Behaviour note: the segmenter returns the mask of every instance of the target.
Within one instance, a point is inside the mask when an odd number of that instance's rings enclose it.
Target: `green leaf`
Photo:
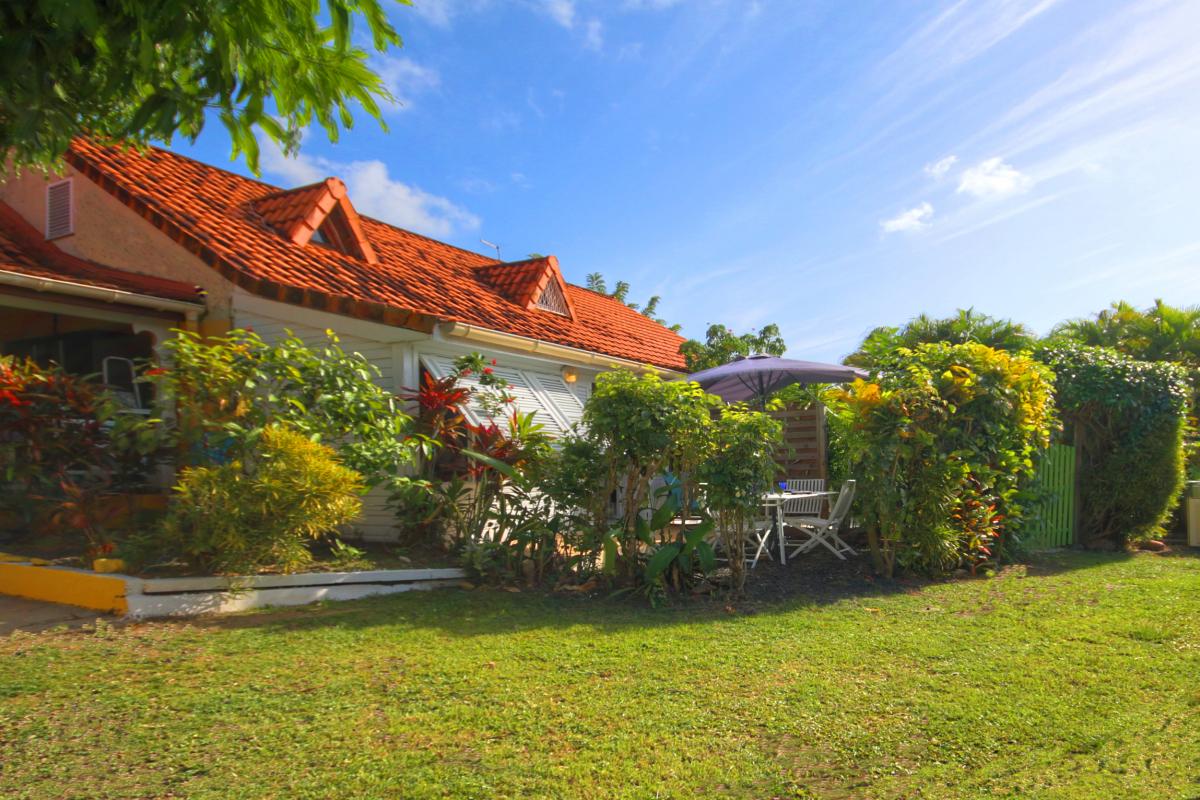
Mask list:
[[[645,570],[645,577],[647,582],[652,583],[664,572],[680,553],[680,547],[678,543],[669,543],[657,549],[647,563]]]
[[[618,537],[620,533],[619,529],[614,529],[606,533],[603,539],[602,548],[603,553],[602,570],[606,575],[614,575],[616,572],[618,553]]]
[[[715,553],[712,547],[707,541],[701,540],[696,544],[695,551],[702,571],[706,573],[712,572],[716,566],[716,558]]]
[[[638,539],[648,545],[654,543],[654,539],[652,534],[652,530],[646,519],[639,514],[636,520],[635,527],[635,534]]]
[[[519,478],[520,474],[513,466],[504,462],[482,453],[465,448],[460,451],[468,457],[472,459],[480,462],[494,469],[507,477],[514,479]]]
[[[651,528],[655,530],[660,530],[666,527],[675,516],[678,510],[678,501],[672,496],[668,496],[667,501],[655,511],[649,523]]]

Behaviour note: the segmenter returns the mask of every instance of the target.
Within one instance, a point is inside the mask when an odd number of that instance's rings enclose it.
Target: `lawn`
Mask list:
[[[0,796],[7,798],[731,797],[738,798],[1200,797],[1200,558],[1195,555],[1068,555],[1009,570],[1000,578],[862,591],[839,599],[786,601],[729,607],[710,601],[656,610],[625,602],[458,589],[193,623],[159,623],[13,636],[0,641]]]

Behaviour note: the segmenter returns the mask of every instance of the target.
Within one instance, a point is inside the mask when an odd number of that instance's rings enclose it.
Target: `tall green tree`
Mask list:
[[[1110,307],[1099,312],[1094,319],[1080,319],[1064,322],[1054,329],[1049,338],[1054,340],[1072,341],[1087,345],[1109,347],[1143,361],[1167,361],[1200,368],[1200,306],[1172,307],[1159,299],[1149,308],[1141,311],[1126,301],[1114,302]]]
[[[1086,318],[1067,321],[1056,327],[1047,338],[1054,343],[1073,343],[1110,348],[1139,360],[1172,362],[1183,367],[1190,387],[1189,407],[1192,418],[1186,449],[1189,467],[1194,477],[1200,478],[1200,443],[1196,439],[1196,417],[1200,411],[1200,306],[1173,307],[1157,299],[1152,307],[1142,310],[1125,301],[1114,302],[1110,307],[1099,312],[1094,319]]]
[[[380,77],[367,66],[368,52],[354,42],[364,41],[380,53],[402,43],[379,0],[43,0],[0,3],[0,158],[16,167],[54,167],[74,137],[85,134],[103,142],[124,141],[139,144],[181,136],[195,140],[213,111],[233,141],[233,157],[244,156],[251,169],[258,171],[258,132],[293,152],[303,129],[315,122],[334,140],[340,129],[352,127],[355,105],[383,124],[378,101],[392,99]]]
[[[598,293],[611,297],[672,330],[678,332],[682,326],[678,324],[668,325],[665,320],[657,316],[657,309],[661,301],[661,297],[657,295],[651,296],[644,305],[633,302],[629,302],[627,298],[631,288],[629,283],[625,281],[617,281],[612,291],[608,289],[607,283],[602,273],[594,272],[586,275],[587,288]]]
[[[846,364],[870,369],[900,347],[913,348],[921,344],[942,343],[951,344],[980,343],[997,350],[1014,353],[1031,349],[1037,338],[1022,324],[976,312],[973,308],[959,310],[954,316],[940,319],[921,314],[901,327],[880,326],[869,333],[856,352],[847,357]]]
[[[689,340],[680,347],[690,373],[722,365],[739,356],[746,356],[757,353],[780,356],[786,351],[786,346],[777,324],[768,324],[756,332],[737,334],[723,324],[711,324],[707,330],[705,341]]]

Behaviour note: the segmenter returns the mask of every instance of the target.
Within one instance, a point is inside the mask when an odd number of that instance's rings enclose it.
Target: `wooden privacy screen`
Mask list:
[[[775,459],[781,468],[777,479],[827,478],[826,445],[824,418],[825,408],[819,405],[804,407],[790,406],[780,411],[770,412],[771,416],[784,422],[784,444],[777,451]]]

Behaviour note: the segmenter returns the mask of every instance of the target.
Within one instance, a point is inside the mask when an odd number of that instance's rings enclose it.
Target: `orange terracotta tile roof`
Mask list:
[[[77,141],[66,156],[70,164],[233,282],[262,297],[429,332],[437,322],[459,322],[667,368],[682,369],[681,336],[615,300],[574,285],[561,284],[573,314],[569,317],[518,302],[535,274],[539,283],[553,278],[548,269],[529,262],[505,263],[355,214],[363,237],[377,256],[375,264],[329,247],[297,244],[280,231],[296,221],[302,207],[327,183],[288,192],[158,148],[137,151]]]
[[[476,268],[475,274],[498,291],[502,296],[528,310],[534,310],[550,283],[556,284],[566,303],[566,316],[574,319],[575,313],[566,284],[562,277],[556,256],[530,258],[523,261],[491,264]]]
[[[72,256],[48,241],[16,211],[0,201],[0,270],[34,277],[67,282],[167,299],[188,301],[202,304],[202,295],[198,287],[177,281],[119,270]]]

